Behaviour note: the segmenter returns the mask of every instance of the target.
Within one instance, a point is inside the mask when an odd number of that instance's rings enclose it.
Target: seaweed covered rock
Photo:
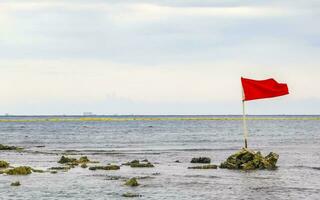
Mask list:
[[[19,181],[14,181],[16,182],[12,182],[11,185],[12,186],[20,186],[21,185]]]
[[[95,166],[89,167],[89,170],[119,170],[120,168],[120,166],[116,165],[109,165],[105,166]]]
[[[208,157],[194,157],[196,158],[192,158],[191,163],[210,163],[211,161],[212,160]]]
[[[259,152],[255,152],[251,150],[243,148],[243,149],[232,155],[228,157],[226,161],[220,164],[220,168],[235,169],[249,170],[260,169],[267,169],[272,170],[277,168],[276,165],[279,155],[275,153],[271,152],[270,154],[265,157]]]
[[[0,145],[0,150],[22,150],[22,148],[17,147],[13,146],[9,146],[1,144]]]
[[[78,166],[76,165],[89,163],[91,162],[88,158],[87,156],[80,157],[79,159],[67,157],[66,156],[62,156],[58,162],[58,163],[63,164],[69,165],[71,167]]]
[[[129,186],[134,187],[138,186],[139,184],[136,178],[132,178],[128,180],[127,180],[125,184],[125,185]]]
[[[218,166],[216,165],[199,165],[201,166],[196,166],[188,167],[188,169],[217,169]]]
[[[21,167],[17,167],[10,169],[6,170],[3,172],[9,175],[27,175],[32,173],[32,168],[27,166],[19,166]]]
[[[3,160],[0,160],[0,168],[5,168],[9,167],[9,163]]]

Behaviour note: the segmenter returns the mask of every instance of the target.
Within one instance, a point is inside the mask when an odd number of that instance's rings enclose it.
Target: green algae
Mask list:
[[[125,182],[125,185],[133,187],[139,186],[139,184],[136,178],[132,178],[128,180]]]

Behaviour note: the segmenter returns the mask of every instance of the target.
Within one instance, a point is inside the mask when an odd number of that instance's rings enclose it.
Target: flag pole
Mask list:
[[[243,126],[244,136],[245,148],[247,148],[247,141],[248,133],[246,120],[245,105],[244,91],[242,89],[242,96],[243,96],[242,100],[243,120]]]

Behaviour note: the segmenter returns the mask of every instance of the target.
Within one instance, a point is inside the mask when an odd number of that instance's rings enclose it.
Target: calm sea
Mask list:
[[[246,172],[223,169],[211,170],[192,170],[186,168],[193,165],[189,162],[192,157],[207,156],[211,158],[213,164],[219,164],[231,154],[243,147],[242,120],[228,120],[229,117],[236,118],[242,118],[238,116],[133,116],[136,120],[82,120],[77,121],[78,117],[55,117],[69,120],[51,121],[42,120],[53,117],[0,117],[0,139],[0,144],[13,145],[26,148],[23,152],[16,152],[0,151],[0,160],[9,161],[13,166],[26,165],[39,169],[46,169],[50,167],[59,166],[57,162],[63,153],[76,157],[85,155],[104,164],[112,163],[119,164],[136,159],[146,159],[155,164],[155,168],[145,169],[134,169],[123,165],[119,171],[92,171],[78,167],[72,169],[67,172],[60,172],[56,174],[44,173],[36,173],[26,176],[14,176],[0,175],[0,199],[21,199],[25,200],[54,199],[123,199],[122,194],[126,192],[132,192],[142,195],[141,199],[186,199],[314,199],[320,199],[320,120],[303,120],[308,118],[317,116],[253,116],[263,118],[278,118],[271,120],[265,119],[248,121],[249,136],[249,148],[261,151],[264,155],[272,151],[279,154],[278,169],[274,171],[256,171]],[[138,177],[141,185],[135,188],[131,188],[123,185],[125,180],[132,177]],[[23,184],[19,187],[11,187],[9,183],[19,180]],[[140,117],[149,118],[161,118],[161,120],[141,120]],[[223,120],[206,120],[202,118],[226,118]],[[132,118],[132,116],[120,116],[121,119]],[[282,118],[295,118],[288,121]],[[198,118],[193,120],[186,120],[193,117]]]

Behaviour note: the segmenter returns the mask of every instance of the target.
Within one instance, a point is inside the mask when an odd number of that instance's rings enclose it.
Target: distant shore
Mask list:
[[[240,115],[203,116],[142,116],[144,115],[138,116],[124,116],[118,115],[120,116],[107,116],[109,117],[103,116],[0,116],[0,122],[72,122],[95,121],[192,121],[211,120],[216,121],[223,120],[221,121],[232,120],[242,120],[242,116]],[[249,115],[246,120],[320,120],[320,116],[312,115],[304,115],[306,116],[298,115],[269,115],[271,116],[263,115]]]

